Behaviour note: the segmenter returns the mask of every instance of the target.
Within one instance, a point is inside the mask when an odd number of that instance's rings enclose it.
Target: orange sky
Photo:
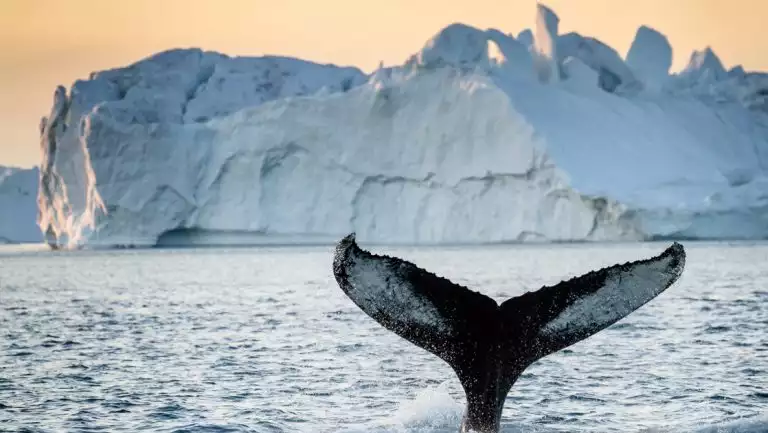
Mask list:
[[[154,52],[173,47],[198,47],[234,54],[260,55],[275,54],[294,56],[316,61],[358,66],[368,72],[382,61],[388,65],[401,63],[439,29],[453,22],[462,22],[482,28],[493,27],[512,34],[532,25],[535,7],[534,0],[389,0],[385,2],[365,2],[352,0],[0,0],[0,165],[35,165],[39,160],[38,127],[40,116],[47,115],[55,86],[62,83],[68,87],[75,79],[86,77],[91,71],[126,65]],[[638,25],[645,24],[657,28],[668,36],[674,48],[674,70],[684,66],[692,50],[711,45],[727,66],[742,63],[747,69],[768,70],[768,40],[764,32],[764,17],[768,16],[768,0],[550,0],[545,2],[557,12],[561,20],[561,33],[574,30],[601,39],[625,55]]]

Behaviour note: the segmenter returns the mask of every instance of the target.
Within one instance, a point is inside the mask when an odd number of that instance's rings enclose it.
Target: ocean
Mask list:
[[[458,432],[464,396],[452,370],[443,361],[387,331],[363,313],[339,289],[332,276],[333,247],[283,247],[49,251],[42,247],[0,247],[0,431],[59,432]],[[530,365],[508,395],[502,419],[503,432],[768,432],[768,243],[683,242],[688,254],[685,273],[675,285],[636,312],[598,334]],[[399,256],[500,301],[606,265],[649,257],[662,252],[669,242],[613,244],[507,245],[468,247],[382,247],[361,245],[376,252]]]

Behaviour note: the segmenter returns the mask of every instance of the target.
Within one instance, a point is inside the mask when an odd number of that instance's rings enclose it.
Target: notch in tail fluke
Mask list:
[[[681,244],[675,243],[658,256],[648,259],[611,266],[504,301],[500,306],[491,298],[445,279],[398,258],[372,254],[359,248],[352,233],[341,240],[336,248],[333,264],[334,275],[339,286],[358,307],[388,330],[442,358],[452,367],[458,376],[467,396],[467,410],[461,428],[485,432],[498,432],[501,413],[506,395],[518,376],[534,361],[593,335],[636,310],[671,286],[682,274],[685,263],[685,251]]]

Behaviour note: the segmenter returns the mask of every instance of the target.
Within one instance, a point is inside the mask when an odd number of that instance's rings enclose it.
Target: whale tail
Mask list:
[[[441,358],[454,369],[464,389],[467,399],[467,407],[461,431],[497,432],[505,398],[518,376],[533,362],[582,340],[613,324],[651,300],[673,284],[681,276],[685,262],[685,251],[681,244],[675,243],[659,255],[649,259],[611,266],[550,286],[509,299],[499,305],[491,298],[445,279],[398,258],[372,254],[357,247],[354,233],[341,240],[336,248],[333,264],[334,275],[339,286],[356,305],[385,328]]]

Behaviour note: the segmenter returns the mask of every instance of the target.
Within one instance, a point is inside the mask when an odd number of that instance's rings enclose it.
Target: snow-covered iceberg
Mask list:
[[[53,108],[40,127],[44,152],[40,180],[40,227],[50,245],[152,245],[171,242],[331,241],[354,230],[362,241],[387,243],[473,243],[515,241],[629,240],[659,237],[768,238],[768,119],[763,76],[736,70],[725,73],[711,49],[693,56],[690,66],[680,75],[668,75],[671,48],[661,33],[641,27],[626,61],[603,42],[576,34],[557,35],[558,17],[540,5],[534,31],[522,31],[517,39],[498,30],[482,30],[456,23],[444,29],[400,67],[382,68],[367,76],[359,70],[275,57],[235,58],[198,50],[175,50],[155,55],[128,67],[98,73],[56,93]]]
[[[0,244],[7,243],[37,243],[42,242],[41,233],[36,223],[37,215],[37,184],[40,171],[36,168],[28,169],[0,166]]]

